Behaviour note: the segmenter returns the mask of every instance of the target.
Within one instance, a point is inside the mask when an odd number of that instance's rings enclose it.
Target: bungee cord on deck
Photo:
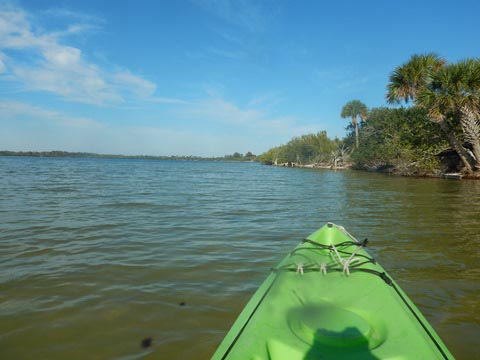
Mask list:
[[[300,251],[305,250],[327,250],[332,261],[331,263],[324,262],[312,264],[305,264],[301,262],[285,265],[271,269],[275,272],[280,271],[296,272],[298,274],[303,275],[308,272],[319,272],[326,276],[328,271],[333,271],[337,272],[342,271],[346,276],[350,276],[351,272],[357,271],[372,274],[377,276],[384,280],[388,285],[392,286],[392,281],[384,272],[380,272],[372,269],[364,268],[362,266],[369,263],[376,264],[376,259],[362,254],[358,254],[358,251],[367,245],[369,239],[365,239],[361,242],[352,237],[356,241],[347,241],[334,245],[328,245],[320,244],[308,239],[303,239],[302,242],[314,245],[314,248],[310,247],[301,247],[297,248],[290,253],[291,257]],[[341,249],[350,246],[357,246],[352,252]],[[341,257],[346,254],[349,257]],[[361,258],[365,259],[363,262]]]

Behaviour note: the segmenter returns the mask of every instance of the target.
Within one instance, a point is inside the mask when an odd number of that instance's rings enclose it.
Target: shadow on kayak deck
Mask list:
[[[311,344],[309,348],[303,350],[294,346],[278,341],[271,339],[267,344],[268,354],[268,358],[273,360],[282,359],[310,360],[327,359],[350,359],[371,360],[380,358],[373,355],[370,348],[368,339],[356,327],[348,327],[340,332],[326,331],[323,329],[319,329],[315,332],[306,331],[305,336],[308,332],[310,337],[302,336],[300,338],[304,343]]]
[[[313,345],[305,355],[304,360],[331,359],[346,359],[367,360],[380,359],[372,354],[369,348],[369,343],[367,338],[355,327],[348,327],[341,332],[330,332],[322,330],[317,332]]]

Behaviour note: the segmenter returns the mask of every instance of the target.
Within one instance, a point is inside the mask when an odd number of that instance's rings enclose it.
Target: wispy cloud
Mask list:
[[[154,97],[152,97],[148,99],[148,101],[153,102],[167,104],[187,104],[188,102],[184,100],[173,98]]]
[[[50,17],[58,19],[66,19],[69,21],[73,21],[77,24],[85,25],[89,28],[98,28],[105,23],[105,19],[97,15],[91,14],[81,11],[75,11],[67,8],[61,7],[52,7],[47,9],[40,12],[42,16]]]
[[[179,115],[192,121],[208,123],[216,123],[228,125],[228,128],[235,129],[239,131],[255,133],[256,135],[261,134],[264,136],[283,136],[286,138],[303,134],[307,131],[310,132],[316,132],[321,130],[321,124],[299,125],[299,120],[293,116],[275,116],[270,114],[268,110],[262,109],[248,105],[243,107],[219,97],[214,97],[190,103],[177,112]]]
[[[262,2],[250,0],[193,0],[191,1],[205,10],[222,19],[234,25],[239,26],[252,32],[257,32],[264,29],[267,21],[268,15],[274,13],[275,4],[263,1],[263,7]]]
[[[3,121],[10,122],[14,120],[32,120],[37,121],[40,119],[52,123],[56,125],[79,128],[103,128],[102,124],[94,120],[88,118],[68,115],[58,111],[52,110],[22,102],[14,101],[0,101],[0,117]]]
[[[233,133],[220,135],[209,133],[207,128],[200,133],[196,130],[190,129],[174,129],[158,126],[121,125],[117,124],[103,125],[94,120],[85,117],[71,116],[65,113],[22,102],[12,101],[0,101],[0,125],[3,129],[0,133],[0,146],[4,149],[24,151],[28,150],[47,151],[51,150],[82,151],[102,153],[168,155],[191,155],[212,156],[225,155],[218,149],[222,149],[228,154],[243,149],[247,146],[243,137]]]
[[[184,52],[186,57],[191,59],[198,60],[221,58],[223,60],[233,61],[246,60],[248,59],[263,64],[269,60],[268,44],[264,42],[264,36],[261,36],[267,29],[272,20],[280,13],[280,5],[276,2],[272,0],[192,0],[190,1],[212,17],[221,21],[210,23],[210,29],[218,36],[215,40],[215,45],[199,49],[189,49]]]
[[[140,153],[164,155],[188,155],[215,156],[224,155],[224,153],[219,153],[219,149],[224,149],[226,153],[231,153],[245,148],[245,139],[233,133],[220,136],[205,131],[201,132],[185,129],[177,130],[159,127],[137,126],[131,126],[124,128],[119,128],[111,129],[110,132],[117,141],[123,145],[123,149],[141,148],[136,153]],[[137,139],[142,138],[142,142],[139,146]],[[116,152],[122,152],[121,148]]]
[[[112,81],[120,88],[131,89],[132,92],[139,97],[147,98],[153,95],[156,89],[156,85],[153,83],[147,80],[135,75],[128,71],[119,72],[112,75]]]
[[[283,98],[277,93],[279,92],[265,92],[267,93],[258,94],[252,97],[252,99],[248,102],[248,106],[250,107],[259,108],[257,107],[264,108],[270,108],[274,107],[283,101]]]
[[[73,34],[78,34],[93,28],[85,22],[90,18],[64,10],[50,10],[49,15],[67,15],[71,19],[79,18],[83,22],[69,24],[64,31],[49,32],[38,28],[32,22],[30,14],[22,9],[10,5],[0,4],[0,73],[8,75],[10,79],[22,84],[24,91],[46,91],[57,95],[69,101],[98,105],[109,105],[123,102],[133,99],[149,100],[154,99],[156,84],[140,76],[114,65],[113,70],[105,69],[98,65],[87,60],[85,55],[80,48],[63,44],[63,40]]]
[[[251,126],[257,124],[265,118],[262,113],[253,109],[242,109],[232,103],[219,98],[214,98],[205,100],[197,101],[187,108],[188,114],[194,117],[218,121],[229,124]]]
[[[235,60],[239,60],[243,59],[247,57],[246,53],[240,50],[228,50],[217,48],[209,48],[208,51],[213,54],[224,58]]]
[[[243,46],[245,44],[245,40],[239,35],[234,35],[227,31],[223,28],[214,28],[215,31],[222,39],[231,44],[239,46]]]
[[[4,73],[5,71],[6,73],[6,68],[5,61],[6,57],[1,51],[0,54],[0,74]]]
[[[315,69],[313,72],[313,78],[314,82],[318,84],[324,90],[332,89],[332,88],[345,91],[356,91],[369,81],[368,77],[364,75],[358,75],[353,69],[347,68],[339,68],[337,69]]]
[[[194,60],[205,60],[215,58],[220,58],[223,60],[228,60],[233,61],[246,59],[249,55],[249,53],[240,47],[233,49],[231,47],[227,48],[215,47],[209,47],[204,49],[193,51],[189,50],[185,50],[184,53],[187,58]]]

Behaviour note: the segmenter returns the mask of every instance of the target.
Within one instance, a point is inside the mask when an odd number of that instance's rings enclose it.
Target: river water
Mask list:
[[[480,261],[480,181],[400,178],[361,172],[279,168],[250,163],[138,160],[126,159],[69,159],[0,157],[0,358],[5,359],[126,359],[149,358],[180,359],[209,359],[240,311],[274,265],[303,238],[329,221],[342,225],[358,238],[369,238],[369,250],[418,306],[458,360],[480,358],[478,339],[480,332]],[[152,345],[146,349],[140,346],[142,339],[152,337]]]

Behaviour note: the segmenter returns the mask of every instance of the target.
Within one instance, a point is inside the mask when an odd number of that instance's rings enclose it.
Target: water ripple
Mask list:
[[[417,304],[458,358],[474,358],[477,354],[473,333],[479,333],[478,300],[480,278],[478,247],[480,243],[480,182],[397,178],[354,172],[276,168],[247,163],[125,160],[119,159],[61,159],[0,157],[0,308],[0,358],[38,358],[89,357],[131,359],[148,355],[166,358],[208,358],[246,302],[266,276],[270,268],[303,238],[327,221],[333,221],[345,226],[359,238],[369,237],[372,252]],[[143,352],[138,343],[145,336],[154,337],[154,346]]]

